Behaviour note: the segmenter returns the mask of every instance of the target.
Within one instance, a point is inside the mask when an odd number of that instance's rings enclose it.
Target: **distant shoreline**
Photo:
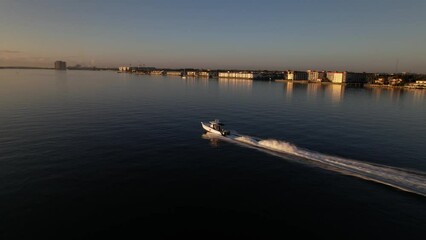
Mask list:
[[[395,86],[389,85],[376,84],[368,83],[343,83],[321,82],[314,82],[306,80],[294,80],[280,79],[276,79],[272,81],[279,82],[287,82],[301,84],[332,84],[348,86],[359,86],[365,88],[372,88],[395,89],[418,90],[425,90],[426,88],[417,88],[407,85],[400,86],[400,85]],[[0,70],[3,69],[11,69],[34,70],[49,70],[66,71],[64,70],[58,70],[54,68],[40,67],[34,67],[14,66],[0,66]],[[72,67],[68,67],[67,70],[75,70],[98,71],[117,71],[119,68],[108,68],[86,67],[82,67],[78,68]],[[229,78],[232,79],[234,78]]]
[[[53,68],[41,67],[32,67],[14,66],[0,66],[0,69],[20,69],[25,70],[29,69],[38,70],[51,70],[66,71]],[[65,70],[79,70],[98,71],[103,71],[107,70],[112,71],[116,71],[119,69],[117,68],[107,68],[89,67],[69,67]]]
[[[31,67],[15,66],[0,66],[0,69],[35,69],[50,70],[54,70],[54,68],[40,67]]]

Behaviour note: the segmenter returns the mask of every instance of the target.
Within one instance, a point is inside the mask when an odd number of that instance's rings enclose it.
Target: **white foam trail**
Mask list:
[[[249,144],[256,145],[257,143],[257,141],[252,138],[245,136],[239,136],[235,138],[234,139],[236,140],[240,142],[241,142]]]
[[[426,197],[426,173],[396,168],[383,165],[367,163],[354,160],[319,153],[298,147],[288,142],[272,139],[267,139],[265,140],[247,136],[240,135],[232,131],[232,134],[227,137],[222,137],[218,136],[218,138],[242,145],[258,149],[271,154],[287,159],[290,157],[296,157],[299,159],[312,162],[321,167],[373,181],[388,185],[402,190],[415,193]],[[215,138],[216,136],[210,136]]]
[[[282,151],[286,153],[291,153],[293,154],[298,152],[298,148],[294,145],[287,142],[271,139],[267,139],[269,140],[261,140],[257,143],[262,147],[277,151]]]

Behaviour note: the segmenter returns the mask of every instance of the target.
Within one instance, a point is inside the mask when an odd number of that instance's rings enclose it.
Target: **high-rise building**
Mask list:
[[[325,75],[326,75],[324,71],[307,70],[308,78],[308,80],[314,82],[318,82],[322,81],[325,77]]]
[[[62,61],[55,61],[54,66],[56,70],[66,70],[66,62]]]
[[[348,72],[346,71],[342,72],[328,71],[327,74],[327,78],[333,83],[340,83],[338,84],[345,83],[362,83],[366,82],[366,74],[364,73],[360,73]]]
[[[308,80],[308,73],[305,71],[298,71],[288,70],[287,73],[287,79],[290,80]]]

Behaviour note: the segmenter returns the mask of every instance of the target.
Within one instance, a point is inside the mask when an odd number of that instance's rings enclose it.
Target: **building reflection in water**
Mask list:
[[[343,99],[345,90],[345,86],[340,84],[328,84],[326,88],[326,93],[329,97],[330,96],[332,102],[335,103],[339,103]]]
[[[187,76],[186,78],[182,78],[182,79],[186,84],[187,85],[191,85],[191,86],[196,84],[196,78],[191,76]]]
[[[371,91],[373,96],[376,101],[381,101],[379,100],[383,97],[382,96],[386,99],[390,99],[395,102],[397,102],[399,101],[403,90],[402,89],[398,89],[388,88],[389,89],[383,88],[372,88]]]
[[[185,85],[191,86],[200,85],[204,87],[209,87],[209,78],[205,77],[199,77],[187,76],[186,78],[182,78],[182,80],[187,84]]]
[[[294,84],[292,81],[288,81],[285,86],[286,86],[286,94],[287,98],[292,98],[292,96]]]
[[[319,83],[308,83],[307,86],[307,95],[309,99],[314,99],[314,101],[317,97],[318,93],[322,87],[323,86]]]
[[[222,78],[218,78],[218,82],[219,86],[221,89],[236,90],[244,90],[248,91],[252,89],[253,84],[253,80],[243,79],[238,79]]]
[[[67,71],[54,71],[55,83],[55,87],[57,91],[59,94],[68,93],[68,78]]]
[[[392,100],[392,101],[397,102],[400,100],[402,94],[403,95],[404,90],[400,89],[391,89],[389,93],[389,95]]]
[[[420,103],[424,101],[425,100],[424,97],[425,99],[426,90],[422,89],[423,90],[417,89],[413,90],[411,90],[413,95],[413,101],[416,103]]]
[[[198,77],[197,80],[199,85],[201,85],[205,87],[209,87],[209,78],[207,77]]]
[[[386,88],[374,87],[376,88],[371,88],[370,90],[375,100],[378,101],[383,97],[383,99],[390,99],[394,102],[399,102],[404,98],[412,98],[413,102],[418,103],[423,102],[425,97],[426,91],[426,90],[416,89],[412,89],[390,88]]]
[[[377,101],[379,100],[382,93],[382,90],[384,89],[378,88],[371,88],[371,93],[374,99]]]

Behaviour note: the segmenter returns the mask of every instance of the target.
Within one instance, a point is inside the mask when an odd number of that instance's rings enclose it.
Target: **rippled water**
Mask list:
[[[426,233],[426,202],[424,196],[368,180],[360,173],[349,175],[330,166],[313,162],[312,155],[283,157],[220,139],[204,137],[199,122],[219,118],[225,122],[227,127],[245,135],[287,143],[328,161],[355,160],[355,166],[375,166],[420,176],[420,185],[426,171],[426,99],[424,91],[347,88],[337,85],[300,84],[236,80],[190,79],[122,74],[110,72],[30,70],[0,70],[0,237],[7,239],[33,238],[37,236],[61,238],[91,238],[99,236],[129,236],[133,234],[160,238],[179,235],[207,238],[216,238],[224,235],[254,238],[285,237],[292,233],[321,237],[338,236],[418,238]]]

